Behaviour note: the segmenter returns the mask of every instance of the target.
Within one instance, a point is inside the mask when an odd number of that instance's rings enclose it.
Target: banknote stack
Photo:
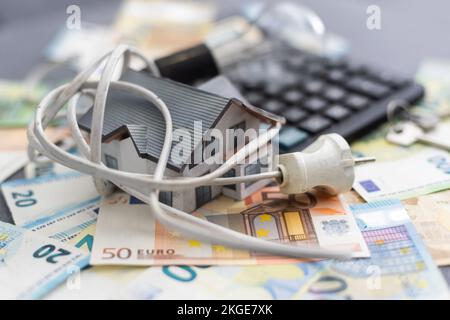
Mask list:
[[[450,182],[448,166],[436,165],[433,158],[450,164],[450,156],[446,151],[418,144],[408,148],[392,145],[385,141],[386,126],[351,146],[356,154],[376,156],[378,161],[357,168],[354,191],[333,197],[317,192],[287,196],[280,193],[277,186],[269,186],[239,202],[223,195],[191,213],[198,217],[251,236],[298,245],[319,245],[326,248],[352,247],[353,259],[349,261],[328,260],[312,261],[274,256],[230,248],[185,237],[173,230],[166,229],[154,219],[148,205],[125,193],[119,191],[108,197],[99,197],[91,177],[54,163],[45,166],[29,163],[25,155],[26,142],[21,129],[7,130],[10,138],[2,141],[1,152],[7,160],[0,163],[3,181],[1,185],[2,197],[12,216],[3,215],[0,227],[0,298],[9,299],[266,299],[445,299],[449,297],[448,285],[441,272],[450,262]],[[429,60],[420,70],[418,78],[431,93],[419,108],[432,111],[449,106],[450,100],[446,93],[450,86],[450,63]],[[68,132],[53,128],[52,139],[65,140]],[[22,168],[22,177],[10,178],[11,174]]]
[[[36,104],[47,90],[44,86],[28,86],[24,82],[0,81],[0,211],[0,299],[371,299],[449,299],[448,281],[442,276],[450,265],[450,155],[447,151],[420,144],[404,147],[388,143],[385,138],[388,128],[386,124],[351,146],[356,155],[377,157],[377,162],[357,167],[354,190],[332,198],[317,191],[295,195],[282,195],[276,185],[266,187],[240,202],[222,195],[191,213],[199,218],[254,237],[296,245],[318,245],[325,248],[351,248],[353,258],[347,261],[294,259],[235,249],[186,237],[173,230],[167,229],[156,221],[148,205],[120,190],[105,198],[98,194],[91,177],[54,163],[36,164],[28,160],[25,126],[30,120]],[[163,5],[159,2],[126,1],[112,28],[86,27],[77,34],[61,32],[46,50],[47,57],[54,62],[69,61],[76,54],[75,66],[80,69],[95,55],[124,40],[147,50],[149,55],[157,56],[202,38],[214,17],[214,6],[184,5],[186,33],[174,40],[174,23],[167,16],[149,20],[147,15],[162,11],[154,6]],[[416,79],[426,87],[428,97],[415,108],[421,112],[436,113],[450,109],[450,61],[429,60],[423,63]],[[51,127],[48,133],[52,140],[71,145],[67,130]],[[450,120],[443,119],[435,135],[445,139],[450,135]],[[149,36],[150,31],[158,30],[161,39]],[[148,20],[159,22],[155,25],[145,25]],[[81,42],[93,44],[86,46],[73,45]]]

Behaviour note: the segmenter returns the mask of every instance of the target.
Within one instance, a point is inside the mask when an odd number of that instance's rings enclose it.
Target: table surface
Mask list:
[[[375,65],[379,65],[408,76],[413,76],[420,62],[426,58],[450,58],[450,33],[448,29],[448,15],[450,11],[450,0],[395,0],[348,0],[344,1],[326,0],[301,0],[300,3],[313,9],[322,17],[327,29],[348,39],[351,46],[351,56],[355,58]],[[32,67],[42,60],[43,50],[66,20],[66,7],[73,4],[73,0],[35,0],[31,1],[21,0],[1,0],[0,5],[0,78],[22,79]],[[121,3],[121,0],[80,0],[76,2],[80,6],[82,22],[107,23],[112,22]],[[381,30],[368,30],[366,26],[366,8],[374,4],[381,8]],[[224,17],[238,12],[241,0],[228,0],[217,3],[219,7],[219,17]],[[10,213],[0,192],[0,221],[12,222]],[[449,284],[450,282],[450,267],[440,268]],[[19,172],[11,178],[21,177],[23,173]],[[257,2],[248,0],[245,3]]]

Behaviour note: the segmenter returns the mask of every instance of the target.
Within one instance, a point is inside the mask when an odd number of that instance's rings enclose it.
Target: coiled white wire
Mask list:
[[[125,191],[148,203],[157,220],[169,229],[176,229],[186,235],[204,241],[236,248],[278,255],[306,258],[349,258],[351,254],[347,251],[330,250],[318,247],[295,246],[263,240],[228,229],[163,204],[158,201],[158,190],[179,190],[204,185],[220,185],[280,177],[280,173],[276,171],[242,177],[226,178],[220,176],[265,145],[278,134],[281,125],[276,125],[242,148],[215,170],[201,177],[185,177],[165,179],[164,174],[172,143],[172,121],[170,113],[164,102],[148,89],[132,83],[112,80],[113,75],[120,61],[124,61],[122,71],[126,68],[132,55],[143,60],[154,74],[159,75],[154,63],[135,50],[121,44],[115,49],[90,65],[87,69],[79,73],[69,84],[63,85],[51,91],[42,101],[36,110],[34,121],[29,124],[28,135],[30,144],[29,155],[32,160],[39,152],[52,160],[78,171],[91,175],[95,178],[110,181]],[[126,91],[141,96],[155,105],[163,116],[165,123],[165,141],[153,175],[125,172],[106,167],[101,161],[101,149],[104,111],[109,87]],[[77,156],[63,150],[50,141],[43,131],[68,101],[67,120],[75,142],[83,157]],[[81,94],[88,92],[94,93],[94,105],[89,146],[78,128],[76,114],[77,102]],[[106,64],[99,81],[88,81],[91,74],[106,60]]]

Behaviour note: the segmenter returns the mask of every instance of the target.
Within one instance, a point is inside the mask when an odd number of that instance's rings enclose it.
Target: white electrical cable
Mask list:
[[[203,185],[227,184],[271,178],[280,178],[280,172],[271,172],[243,177],[223,178],[222,175],[266,144],[277,135],[280,128],[278,124],[247,144],[215,170],[201,177],[185,177],[165,179],[164,173],[168,160],[172,143],[172,122],[170,113],[165,103],[149,90],[131,83],[111,80],[120,61],[128,62],[133,55],[146,61],[148,68],[152,70],[152,63],[145,59],[143,55],[125,46],[120,46],[110,53],[102,57],[76,76],[72,82],[55,89],[48,94],[37,108],[34,120],[27,129],[30,143],[29,153],[32,157],[37,151],[51,159],[73,169],[113,183],[124,190],[148,203],[157,220],[167,227],[177,229],[187,235],[216,244],[272,254],[306,258],[350,258],[349,251],[328,250],[316,247],[294,246],[272,242],[256,238],[231,230],[162,204],[158,200],[158,190],[181,190]],[[124,90],[140,96],[154,104],[162,114],[165,122],[165,141],[153,175],[124,172],[106,167],[101,161],[102,125],[107,93],[110,88]],[[67,119],[75,141],[83,157],[71,154],[52,143],[46,136],[44,130],[57,113],[69,101]],[[90,146],[86,143],[78,127],[76,116],[76,106],[81,93],[95,88],[95,94]],[[100,81],[96,82],[87,81],[90,75],[106,60]]]

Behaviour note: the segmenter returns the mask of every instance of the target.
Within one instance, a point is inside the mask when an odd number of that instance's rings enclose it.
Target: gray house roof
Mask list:
[[[167,79],[153,77],[147,72],[127,70],[120,79],[141,85],[149,89],[164,101],[171,113],[174,129],[182,128],[189,131],[194,138],[194,121],[202,120],[203,132],[214,127],[217,122],[230,105],[235,104],[265,121],[272,122],[284,121],[284,119],[251,106],[245,105],[236,99],[230,99]],[[139,96],[120,90],[111,88],[108,95],[105,110],[102,141],[130,136],[140,157],[149,159],[156,162],[159,157],[165,137],[165,124],[162,116],[156,106]],[[189,155],[171,155],[168,165],[175,170],[180,170],[190,157]],[[92,108],[79,119],[79,128],[90,132],[92,116]],[[190,150],[194,150],[194,142],[192,137],[191,145]],[[187,140],[174,143],[189,144]]]

